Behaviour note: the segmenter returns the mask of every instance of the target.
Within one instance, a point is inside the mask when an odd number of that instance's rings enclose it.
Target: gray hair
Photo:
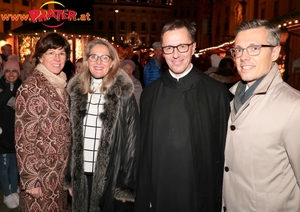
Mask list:
[[[270,21],[258,19],[254,19],[246,22],[244,22],[238,26],[235,30],[235,35],[236,35],[240,32],[245,30],[258,28],[262,27],[266,29],[268,33],[267,42],[271,45],[276,46],[280,45],[281,32],[280,28],[277,27],[269,22]]]

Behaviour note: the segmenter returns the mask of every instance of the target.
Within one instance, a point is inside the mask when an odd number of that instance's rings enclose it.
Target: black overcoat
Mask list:
[[[193,159],[195,164],[197,197],[198,201],[197,206],[199,212],[217,212],[221,211],[222,187],[224,152],[224,147],[226,138],[227,124],[229,113],[229,106],[230,98],[228,89],[221,83],[205,75],[201,71],[194,67],[189,74],[192,74],[194,78],[198,79],[191,89],[183,93],[184,97],[185,105],[188,116],[191,135],[191,142],[193,153]],[[164,77],[170,77],[170,73],[165,73],[162,77],[152,83],[145,88],[142,94],[140,103],[141,109],[141,140],[140,159],[138,175],[138,182],[137,195],[135,203],[135,212],[145,212],[149,211],[149,204],[151,200],[150,193],[152,144],[153,132],[153,117],[158,91]]]
[[[137,162],[136,159],[136,151],[139,141],[139,114],[136,102],[133,95],[134,88],[132,81],[124,71],[120,70],[116,75],[115,80],[104,93],[105,102],[104,107],[104,111],[99,115],[102,121],[102,130],[96,162],[96,167],[93,176],[93,180],[90,207],[90,212],[109,211],[115,211],[114,206],[114,199],[134,202],[135,195]],[[68,90],[70,97],[70,116],[72,135],[72,145],[70,149],[70,154],[67,174],[65,180],[65,188],[73,188],[72,209],[73,212],[87,212],[87,200],[87,181],[84,172],[83,149],[84,145],[83,138],[83,119],[86,114],[87,94],[82,94],[80,87],[80,75],[76,75],[68,84]]]

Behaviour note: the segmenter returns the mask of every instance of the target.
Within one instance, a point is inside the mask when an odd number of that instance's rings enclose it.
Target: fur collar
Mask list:
[[[121,69],[120,68],[116,75],[115,79],[111,86],[106,90],[105,95],[114,95],[119,98],[128,98],[132,95],[134,90],[134,86],[132,81],[126,72]],[[68,84],[68,92],[71,97],[74,96],[82,95],[80,89],[80,75],[76,75],[76,76],[72,78]]]

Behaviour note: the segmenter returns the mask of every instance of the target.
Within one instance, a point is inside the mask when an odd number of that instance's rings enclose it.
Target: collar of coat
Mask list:
[[[263,80],[261,82],[257,87],[253,93],[253,95],[258,94],[262,94],[267,93],[267,91],[271,88],[275,86],[283,81],[280,75],[280,74],[277,63],[275,63],[271,69],[265,76]],[[236,93],[238,85],[240,81],[238,82],[230,88],[230,92],[234,94]]]
[[[126,72],[121,69],[120,68],[116,75],[114,81],[110,87],[105,91],[105,96],[110,95],[114,95],[118,98],[128,98],[132,95],[134,90],[134,86],[132,81]],[[80,79],[80,74],[72,78],[68,84],[68,85],[67,89],[70,96],[70,97],[75,96],[82,95],[79,84],[80,85],[81,84]]]

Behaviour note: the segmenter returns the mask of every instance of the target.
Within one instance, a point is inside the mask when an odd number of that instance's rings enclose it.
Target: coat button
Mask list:
[[[227,171],[228,173],[229,169],[226,165],[224,169],[226,173]]]
[[[228,211],[227,210],[225,206],[224,205],[223,210],[224,212]]]
[[[236,128],[234,125],[231,125],[230,128],[233,132]]]

